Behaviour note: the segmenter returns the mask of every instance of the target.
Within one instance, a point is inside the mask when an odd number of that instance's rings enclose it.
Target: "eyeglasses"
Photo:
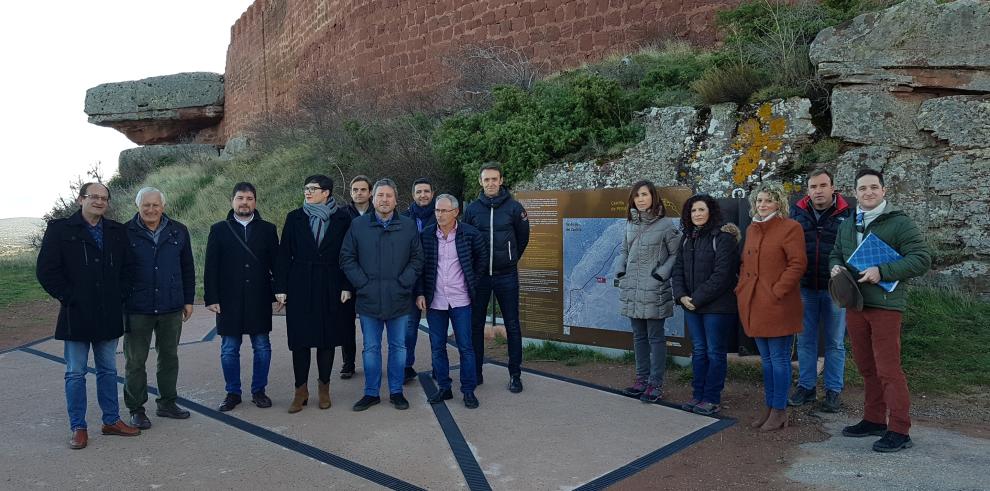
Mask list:
[[[317,186],[304,186],[303,188],[303,192],[306,193],[316,193],[316,192],[324,190],[324,188]]]
[[[109,202],[111,197],[107,196],[92,194],[85,194],[87,195],[82,195],[81,197],[95,201],[98,201]]]
[[[457,209],[445,209],[435,208],[435,212],[439,214],[443,214],[450,213],[457,211]]]

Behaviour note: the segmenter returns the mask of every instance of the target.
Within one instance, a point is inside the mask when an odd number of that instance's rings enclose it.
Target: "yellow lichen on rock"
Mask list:
[[[787,126],[787,122],[785,118],[773,116],[771,103],[764,103],[757,109],[756,118],[750,118],[740,124],[737,130],[737,135],[732,147],[743,152],[734,166],[733,180],[736,185],[742,185],[758,168],[766,153],[771,152],[779,152],[783,145],[783,136]]]

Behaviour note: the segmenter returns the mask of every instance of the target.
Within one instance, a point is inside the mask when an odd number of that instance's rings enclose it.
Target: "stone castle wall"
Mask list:
[[[443,57],[468,44],[495,45],[515,48],[532,60],[556,70],[596,60],[608,54],[658,40],[679,39],[708,45],[715,41],[714,17],[718,11],[738,5],[739,0],[698,0],[690,2],[675,0],[384,0],[371,2],[354,0],[257,0],[232,27],[225,74],[225,114],[223,124],[224,141],[274,111],[293,107],[302,87],[311,81],[339,83],[346,95],[378,99],[427,93],[451,81],[453,74],[442,65]]]

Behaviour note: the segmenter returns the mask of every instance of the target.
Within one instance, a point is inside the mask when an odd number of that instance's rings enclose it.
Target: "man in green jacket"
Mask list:
[[[897,285],[890,293],[877,283],[901,281],[924,274],[930,268],[931,256],[920,230],[904,212],[896,209],[885,200],[885,190],[882,172],[871,169],[861,169],[856,176],[856,196],[858,203],[855,220],[847,220],[840,225],[836,241],[830,256],[831,275],[835,276],[843,269],[847,269],[857,276],[863,300],[863,311],[847,310],[847,329],[852,345],[853,355],[865,385],[865,405],[863,421],[843,429],[843,435],[851,437],[882,436],[872,447],[877,452],[894,452],[914,446],[909,436],[910,420],[909,416],[910,396],[900,360],[900,331],[903,312],[907,303],[906,285]],[[859,271],[847,262],[860,243],[871,233],[898,252],[902,258]]]

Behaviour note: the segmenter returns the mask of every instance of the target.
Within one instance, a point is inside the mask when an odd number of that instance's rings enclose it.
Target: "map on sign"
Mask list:
[[[613,268],[616,258],[620,255],[626,220],[619,218],[563,218],[563,267],[564,273],[563,324],[569,326],[630,332],[629,319],[619,314],[619,289],[613,285]]]
[[[625,231],[626,220],[621,218],[563,218],[563,272],[564,276],[563,323],[567,326],[630,332],[630,320],[620,313],[619,288],[614,286],[614,267],[616,259],[621,253],[621,246]],[[679,307],[674,309],[674,316],[664,323],[667,336],[683,336],[683,315]]]

